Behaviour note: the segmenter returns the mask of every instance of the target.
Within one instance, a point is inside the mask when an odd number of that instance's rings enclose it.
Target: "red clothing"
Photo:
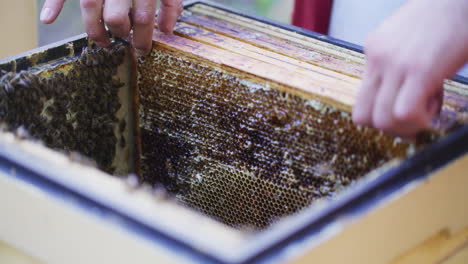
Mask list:
[[[327,34],[329,26],[332,6],[332,0],[295,0],[295,3],[292,21],[293,25],[308,29],[322,34]]]

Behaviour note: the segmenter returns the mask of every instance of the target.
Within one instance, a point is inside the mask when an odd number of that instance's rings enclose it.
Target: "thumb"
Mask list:
[[[42,8],[40,15],[40,21],[45,24],[49,24],[55,21],[62,9],[64,4],[65,0],[46,0]]]

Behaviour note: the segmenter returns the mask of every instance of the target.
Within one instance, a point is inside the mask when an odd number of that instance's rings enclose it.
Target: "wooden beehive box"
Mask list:
[[[150,55],[136,59],[127,43],[116,39],[109,50],[99,49],[82,36],[1,61],[0,119],[2,123],[0,138],[0,192],[2,196],[0,235],[1,240],[38,260],[48,263],[131,262],[183,262],[246,263],[250,262],[385,263],[409,263],[422,256],[424,262],[463,259],[463,248],[467,241],[468,212],[464,204],[468,172],[467,81],[461,78],[446,81],[444,106],[440,117],[418,142],[410,144],[368,128],[357,128],[349,117],[363,68],[364,58],[358,47],[296,28],[236,12],[204,1],[193,1],[186,6],[173,35],[162,34],[155,28],[153,50]]]

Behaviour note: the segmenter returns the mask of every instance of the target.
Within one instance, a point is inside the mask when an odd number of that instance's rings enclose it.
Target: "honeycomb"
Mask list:
[[[153,34],[153,50],[150,56],[140,59],[138,65],[138,79],[140,108],[139,117],[142,148],[141,165],[141,180],[154,185],[162,185],[176,196],[179,202],[204,214],[236,228],[251,230],[263,230],[283,217],[295,213],[321,199],[331,199],[343,189],[370,172],[377,175],[413,151],[439,139],[466,121],[468,101],[466,94],[468,86],[447,80],[445,84],[445,100],[440,117],[436,118],[432,128],[418,136],[416,143],[410,144],[398,138],[387,136],[373,129],[354,126],[350,117],[350,107],[354,99],[348,100],[354,92],[364,68],[364,55],[330,44],[215,8],[201,4],[190,7],[181,17],[172,37],[157,32]],[[301,80],[331,80],[320,84],[311,82],[306,85]]]
[[[349,114],[315,100],[310,100],[268,87],[264,84],[240,78],[213,66],[155,49],[150,56],[139,60],[138,82],[140,93],[140,121],[142,149],[142,179],[152,184],[162,184],[184,204],[234,227],[262,229],[284,216],[298,211],[316,200],[331,197],[340,190],[366,173],[392,159],[405,156],[409,145],[370,129],[358,128],[353,124]]]
[[[45,66],[36,71],[32,70],[17,73],[0,71],[0,122],[7,126],[7,130],[13,131],[18,130],[27,131],[30,137],[40,140],[48,147],[66,152],[77,152],[95,161],[99,168],[110,173],[126,173],[113,164],[118,151],[126,148],[126,120],[119,111],[123,111],[119,93],[124,84],[117,76],[118,68],[123,62],[128,49],[124,43],[117,43],[109,49],[91,48],[84,48],[81,54],[64,62]]]

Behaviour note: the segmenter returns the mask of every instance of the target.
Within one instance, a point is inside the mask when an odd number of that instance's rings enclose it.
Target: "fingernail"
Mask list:
[[[43,22],[47,21],[51,19],[51,8],[45,7],[47,8],[44,8],[41,12],[40,16],[40,20]]]

